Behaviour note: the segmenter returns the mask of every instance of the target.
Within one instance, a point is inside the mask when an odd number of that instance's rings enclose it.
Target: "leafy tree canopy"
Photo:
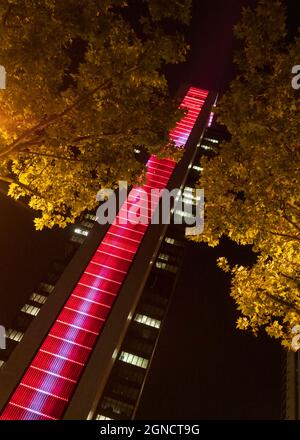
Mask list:
[[[245,9],[241,21],[236,27],[236,35],[241,41],[241,47],[236,57],[239,73],[220,103],[219,119],[228,129],[231,135],[231,141],[222,143],[219,153],[211,159],[205,158],[200,164],[205,168],[198,186],[205,189],[206,201],[206,219],[204,234],[195,239],[216,246],[223,235],[240,244],[250,244],[258,255],[256,264],[250,267],[236,266],[231,268],[225,258],[220,258],[219,265],[233,274],[231,292],[240,313],[237,323],[239,329],[250,329],[256,334],[263,328],[271,337],[279,338],[284,346],[290,347],[293,336],[292,329],[296,324],[300,324],[300,252],[300,202],[299,198],[300,120],[299,115],[300,93],[291,87],[291,71],[293,65],[299,64],[300,40],[299,35],[291,42],[287,42],[285,9],[280,1],[264,0],[259,2],[255,10]]]
[[[0,62],[7,70],[7,89],[0,92],[0,180],[9,183],[9,195],[16,199],[25,195],[31,207],[39,212],[35,222],[37,229],[58,225],[62,227],[71,222],[84,210],[94,208],[96,204],[96,193],[102,187],[114,187],[119,179],[134,183],[143,166],[134,158],[134,147],[146,145],[150,153],[162,155],[170,154],[171,149],[168,143],[168,130],[173,127],[180,114],[174,101],[169,98],[166,80],[161,70],[166,63],[177,63],[184,60],[186,48],[182,35],[174,29],[183,27],[189,20],[190,0],[144,0],[140,1],[106,0],[2,0],[0,7]]]

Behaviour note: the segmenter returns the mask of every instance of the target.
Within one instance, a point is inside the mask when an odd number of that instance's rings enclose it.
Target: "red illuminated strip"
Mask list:
[[[139,187],[134,187],[119,212],[99,246],[49,332],[1,415],[0,419],[28,420],[33,419],[56,420],[61,418],[66,408],[101,331],[104,325],[150,222],[153,210],[147,209],[144,215],[145,224],[140,223],[134,224],[128,221],[124,224],[119,224],[121,219],[126,218],[127,208],[135,205],[139,192]],[[206,91],[190,87],[180,106],[188,109],[188,114],[177,124],[175,129],[170,133],[170,137],[178,147],[184,146],[193,128],[208,94]],[[161,190],[166,187],[175,167],[175,162],[169,159],[159,159],[152,155],[147,164],[147,171],[146,182],[141,188],[150,196],[151,190],[155,188]],[[159,202],[158,196],[152,202],[152,208],[156,208]]]

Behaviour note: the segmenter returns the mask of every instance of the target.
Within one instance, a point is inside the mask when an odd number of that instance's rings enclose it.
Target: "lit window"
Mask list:
[[[214,143],[219,143],[219,140],[211,138],[209,138],[205,137],[204,140]]]
[[[195,165],[192,167],[194,170],[201,172],[199,171],[203,171],[203,168],[199,166]]]
[[[79,228],[75,228],[74,232],[77,234],[87,236],[89,232],[83,229]]]
[[[183,196],[184,198],[193,199],[194,199],[194,197],[192,193],[186,192],[188,193],[184,193]]]
[[[177,246],[181,246],[179,247],[183,246],[183,243],[173,238],[169,237],[165,237],[165,242],[169,244],[170,244]]]
[[[30,300],[37,302],[41,304],[44,304],[46,302],[47,298],[46,296],[34,293],[30,296]]]
[[[160,320],[154,319],[146,315],[138,314],[137,313],[134,319],[134,320],[145,325],[156,328],[160,328],[161,322]]]
[[[84,217],[87,219],[94,221],[96,221],[96,216],[91,214],[86,214]]]
[[[51,293],[53,291],[54,287],[53,285],[42,282],[41,284],[40,282],[40,286],[42,290],[48,293]]]
[[[142,357],[126,352],[122,351],[120,354],[119,359],[120,360],[127,363],[146,369],[148,365],[148,360]]]
[[[170,244],[175,244],[175,239],[168,237],[166,237],[165,239],[165,243],[166,242]]]
[[[170,256],[164,253],[160,253],[158,257],[158,258],[163,260],[168,261],[170,257],[168,257]]]
[[[24,335],[24,333],[20,331],[13,329],[9,328],[11,329],[8,329],[6,334],[7,338],[8,338],[15,341],[20,342],[22,339]]]
[[[190,213],[180,210],[176,210],[175,213],[183,217],[190,218],[194,218],[194,215]]]
[[[113,419],[100,414],[99,413],[96,417],[96,420],[113,420]]]
[[[83,236],[79,236],[74,234],[73,236],[72,234],[71,241],[73,242],[82,244],[84,242],[85,238]]]
[[[124,414],[129,417],[131,416],[134,408],[133,406],[121,401],[107,397],[104,397],[101,407],[103,409],[110,410],[114,413],[119,414]]]
[[[32,305],[26,304],[22,307],[21,311],[25,313],[29,314],[33,316],[35,316],[39,313],[40,309],[39,307],[36,307]]]
[[[190,198],[186,199],[187,198],[183,198],[183,201],[185,205],[196,205],[196,204],[195,200],[190,200]]]
[[[95,224],[89,221],[82,221],[80,224],[80,225],[85,227],[89,229],[91,229],[94,225]]]
[[[178,268],[172,265],[165,263],[164,263],[157,261],[156,263],[156,267],[160,269],[166,270],[170,272],[175,273],[177,272]]]

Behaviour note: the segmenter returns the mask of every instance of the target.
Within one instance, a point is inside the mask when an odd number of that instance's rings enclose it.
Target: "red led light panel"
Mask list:
[[[126,218],[127,206],[133,206],[139,198],[141,188],[149,195],[153,188],[162,189],[166,187],[175,167],[175,162],[169,159],[159,159],[152,155],[147,164],[146,182],[142,187],[133,187],[119,212],[90,261],[73,291],[70,295],[53,325],[3,411],[0,419],[29,420],[56,420],[61,418],[83,371],[116,298],[121,289],[122,284],[151,220],[152,213],[148,208],[143,223],[134,224],[126,220],[124,224],[118,220]],[[188,113],[176,126],[174,130],[170,133],[170,137],[178,148],[184,146],[193,128],[208,94],[206,91],[190,87],[180,106],[188,109]],[[158,205],[159,197],[155,203],[152,210]]]

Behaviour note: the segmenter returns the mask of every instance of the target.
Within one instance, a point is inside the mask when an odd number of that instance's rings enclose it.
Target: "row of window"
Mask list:
[[[71,237],[71,241],[77,243],[82,244],[84,242],[85,238],[86,237],[84,237],[80,235],[80,236],[73,234]]]
[[[159,329],[161,324],[161,321],[150,317],[146,315],[140,314],[136,314],[134,320],[145,325]]]
[[[113,399],[109,397],[104,397],[101,406],[102,409],[109,410],[116,414],[120,415],[123,414],[129,417],[131,416],[134,409],[134,406],[115,399]]]
[[[219,142],[219,140],[211,138],[209,138],[206,137],[202,139],[208,141],[209,141],[209,142],[218,144]]]
[[[135,335],[130,338],[127,342],[126,347],[130,352],[138,353],[142,355],[143,356],[150,357],[152,353],[153,349],[153,344],[149,345],[149,341],[145,342],[140,336],[141,335]]]
[[[175,273],[177,272],[178,268],[172,265],[158,261],[157,260],[155,264],[157,268],[165,270],[170,272]]]
[[[139,393],[139,389],[131,386],[116,382],[115,382],[112,384],[111,391],[114,393],[120,396],[134,400],[136,400],[138,397]]]
[[[89,229],[91,229],[94,225],[95,224],[89,221],[82,221],[80,224],[80,225],[85,227]]]
[[[30,300],[34,301],[40,304],[44,304],[47,300],[47,297],[46,296],[35,293],[32,293],[31,297],[30,295]]]
[[[122,351],[119,356],[119,360],[145,369],[147,368],[149,361],[149,360],[144,358],[140,356],[134,355],[134,354],[123,351]]]
[[[179,215],[183,217],[190,218],[194,218],[194,215],[188,212],[187,212],[177,209],[175,212],[175,214]]]
[[[15,329],[9,328],[6,333],[6,337],[17,342],[20,342],[22,339],[24,335],[24,333]]]
[[[180,242],[180,241],[170,237],[165,237],[165,242],[169,244],[175,245],[176,246],[180,246],[180,247],[182,246],[182,242]]]
[[[25,304],[22,308],[21,311],[25,313],[29,314],[33,316],[35,316],[39,313],[40,309],[40,308],[29,304]]]
[[[170,257],[169,255],[164,253],[160,253],[158,256],[159,259],[163,260],[168,261]]]
[[[51,294],[54,289],[54,285],[42,282],[40,284],[40,288],[45,292]]]
[[[84,229],[79,228],[75,228],[74,231],[76,234],[86,236],[89,234],[89,231],[88,231]]]
[[[91,214],[85,214],[85,216],[84,217],[89,220],[96,221],[96,216]]]
[[[96,420],[113,420],[113,419],[100,414],[99,413],[96,417]]]
[[[194,165],[192,168],[192,169],[201,172],[199,171],[203,171],[203,168],[197,165]]]

